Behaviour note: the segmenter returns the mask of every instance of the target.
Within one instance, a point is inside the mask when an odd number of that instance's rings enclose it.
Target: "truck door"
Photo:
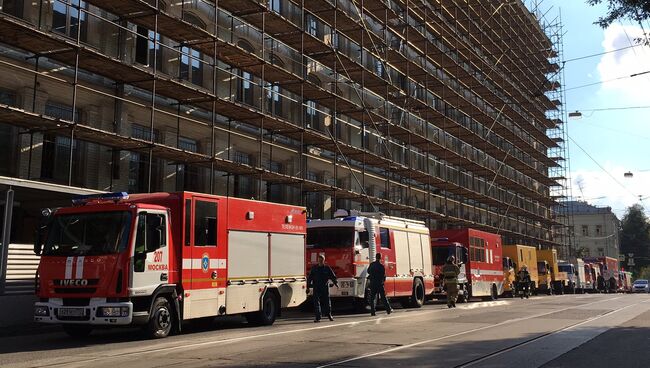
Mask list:
[[[395,290],[396,265],[393,237],[393,232],[387,228],[383,228],[379,227],[379,233],[380,241],[376,250],[381,253],[385,268],[386,275],[385,290],[387,297],[394,296]]]
[[[169,275],[169,251],[168,242],[170,238],[169,233],[169,228],[167,220],[168,216],[167,212],[162,210],[148,210],[139,212],[136,221],[136,231],[135,242],[133,250],[132,267],[131,288],[133,295],[150,295],[159,285],[167,283]]]
[[[226,249],[225,236],[221,237],[217,235],[226,231],[218,231],[225,228],[225,216],[218,216],[223,210],[219,205],[219,199],[194,196],[191,200],[187,199],[185,204],[186,208],[190,205],[189,218],[189,226],[186,217],[186,245],[190,246],[191,262],[185,262],[191,269],[191,288],[190,297],[186,297],[186,318],[195,318],[216,315],[220,306],[225,305],[226,259],[225,255]]]

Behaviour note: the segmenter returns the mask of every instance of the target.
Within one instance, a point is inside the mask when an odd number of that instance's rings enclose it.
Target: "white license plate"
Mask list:
[[[59,308],[58,312],[58,316],[63,317],[81,317],[85,316],[85,309],[83,308]]]

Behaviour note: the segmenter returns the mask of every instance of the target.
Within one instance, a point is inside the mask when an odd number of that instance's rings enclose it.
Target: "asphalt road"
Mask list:
[[[4,368],[15,367],[198,367],[520,367],[650,367],[650,295],[609,294],[605,295],[575,295],[535,297],[528,300],[502,299],[495,302],[472,302],[451,310],[439,303],[431,303],[420,309],[397,309],[389,316],[379,312],[377,317],[340,311],[333,322],[313,323],[311,315],[294,311],[287,313],[271,327],[253,327],[236,318],[214,322],[206,321],[188,326],[183,334],[160,340],[148,340],[136,328],[95,331],[90,337],[80,341],[71,339],[58,329],[48,329],[42,333],[0,337],[0,366]]]

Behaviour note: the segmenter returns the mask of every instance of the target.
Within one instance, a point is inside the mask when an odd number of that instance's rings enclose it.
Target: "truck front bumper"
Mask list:
[[[65,305],[63,299],[52,298],[45,302],[36,302],[34,306],[34,321],[40,323],[57,324],[61,323],[70,324],[113,325],[126,325],[131,324],[133,317],[133,306],[132,302],[107,302],[105,298],[91,298],[88,305],[78,306]]]

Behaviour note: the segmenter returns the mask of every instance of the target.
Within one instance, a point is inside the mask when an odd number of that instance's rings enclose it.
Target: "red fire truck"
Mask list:
[[[436,285],[435,292],[439,295],[443,294],[442,288],[443,286],[442,267],[448,256],[454,255],[459,263],[461,270],[459,277],[459,295],[460,301],[465,301],[470,297],[484,296],[494,300],[504,292],[504,274],[502,262],[502,243],[499,235],[468,228],[463,229],[431,230],[432,246],[432,255]]]
[[[385,292],[388,297],[401,299],[404,305],[421,308],[427,296],[433,291],[433,275],[431,271],[431,254],[429,248],[429,232],[423,222],[388,216],[381,213],[368,213],[355,211],[337,210],[334,219],[322,220],[310,220],[307,225],[307,263],[311,265],[316,263],[318,254],[324,254],[328,265],[334,270],[339,282],[339,288],[331,290],[333,298],[351,298],[359,308],[367,306],[369,292],[366,280],[369,263],[374,259],[376,253],[381,253],[386,272]]]
[[[152,337],[161,339],[173,331],[180,331],[182,322],[191,319],[243,313],[250,322],[265,325],[273,324],[281,308],[300,305],[306,298],[305,255],[306,215],[302,207],[187,192],[128,195],[124,192],[78,198],[72,207],[43,211],[47,218],[37,237],[35,252],[42,255],[37,274],[37,294],[40,299],[34,306],[34,320],[43,323],[60,323],[71,336],[87,336],[95,326],[143,325]]]
[[[616,292],[620,286],[619,283],[619,262],[616,258],[601,256],[599,257],[592,257],[584,258],[585,262],[589,262],[595,265],[600,269],[600,273],[603,277],[605,281],[605,290],[611,292]]]

